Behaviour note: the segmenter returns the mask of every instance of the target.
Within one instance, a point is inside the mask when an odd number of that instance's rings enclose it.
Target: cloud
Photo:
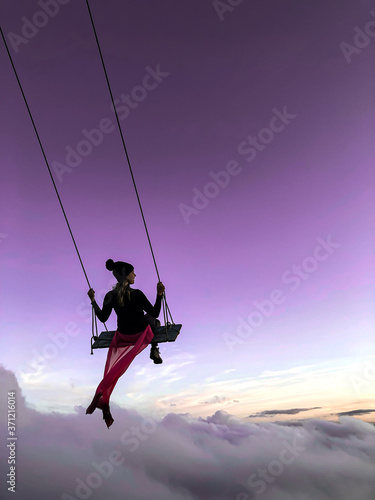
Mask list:
[[[347,411],[338,413],[337,415],[340,416],[348,416],[363,415],[375,412],[375,409],[357,409],[355,410]]]
[[[303,412],[322,408],[320,407],[313,407],[311,408],[298,408],[282,410],[265,410],[249,416],[248,418],[261,417],[263,417],[273,415],[294,415]]]
[[[225,397],[214,396],[208,400],[204,401],[200,401],[199,404],[204,405],[218,404],[227,401],[227,398]]]
[[[113,408],[114,424],[108,431],[99,412],[86,416],[84,407],[76,407],[74,414],[42,413],[28,407],[13,373],[0,367],[0,381],[1,385],[0,410],[2,415],[6,414],[6,391],[17,391],[17,499],[37,498],[41,500],[110,499],[165,500],[290,500],[354,500],[374,500],[375,426],[349,416],[341,416],[338,423],[314,419],[301,421],[299,426],[280,425],[272,422],[250,423],[240,420],[221,410],[206,418],[195,418],[188,414],[170,414],[160,419],[156,413],[144,415],[118,407]],[[1,470],[8,470],[6,451],[2,448],[0,462]],[[0,431],[6,436],[5,422],[2,418]]]

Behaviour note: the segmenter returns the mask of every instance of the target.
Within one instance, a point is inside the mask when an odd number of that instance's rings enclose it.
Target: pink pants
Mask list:
[[[147,347],[151,342],[154,336],[150,326],[148,325],[145,330],[137,334],[131,335],[127,335],[116,331],[109,348],[103,378],[98,387],[92,402],[85,412],[91,414],[96,408],[103,409],[103,417],[106,421],[108,427],[114,422],[109,411],[109,402],[110,396],[118,380],[125,372],[135,357]]]

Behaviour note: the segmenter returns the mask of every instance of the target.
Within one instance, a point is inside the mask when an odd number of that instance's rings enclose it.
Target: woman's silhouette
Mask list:
[[[135,279],[134,267],[130,264],[120,261],[115,262],[110,258],[106,263],[106,268],[111,271],[118,282],[114,288],[105,295],[102,310],[95,301],[95,293],[92,288],[88,291],[95,313],[99,320],[103,322],[107,321],[113,308],[117,315],[117,328],[109,349],[104,372],[104,376],[97,389],[94,398],[85,413],[92,414],[96,408],[102,409],[103,417],[109,429],[114,420],[111,415],[109,405],[109,398],[118,380],[128,368],[133,359],[151,343],[154,336],[150,326],[150,322],[144,312],[153,318],[157,318],[160,313],[162,296],[165,288],[161,281],[157,285],[157,297],[153,307],[141,290],[130,288]],[[150,356],[156,364],[162,362],[157,344],[152,344]]]

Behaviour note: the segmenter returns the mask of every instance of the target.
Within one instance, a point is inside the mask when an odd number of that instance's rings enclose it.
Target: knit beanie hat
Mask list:
[[[116,278],[118,282],[120,282],[124,281],[129,274],[134,270],[134,266],[130,264],[125,262],[119,261],[114,262],[112,259],[110,259],[106,261],[106,268],[113,273],[114,277]]]

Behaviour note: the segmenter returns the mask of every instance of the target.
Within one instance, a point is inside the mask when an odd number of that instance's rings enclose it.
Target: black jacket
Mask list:
[[[135,334],[141,332],[147,327],[148,323],[143,312],[145,311],[154,318],[158,317],[160,313],[162,296],[157,295],[156,301],[153,307],[141,290],[135,289],[131,289],[130,296],[130,300],[126,295],[124,299],[124,305],[120,306],[117,301],[117,292],[111,291],[105,295],[102,310],[95,301],[92,303],[95,313],[99,320],[103,322],[107,321],[113,308],[117,315],[117,329],[120,333],[129,334]]]

